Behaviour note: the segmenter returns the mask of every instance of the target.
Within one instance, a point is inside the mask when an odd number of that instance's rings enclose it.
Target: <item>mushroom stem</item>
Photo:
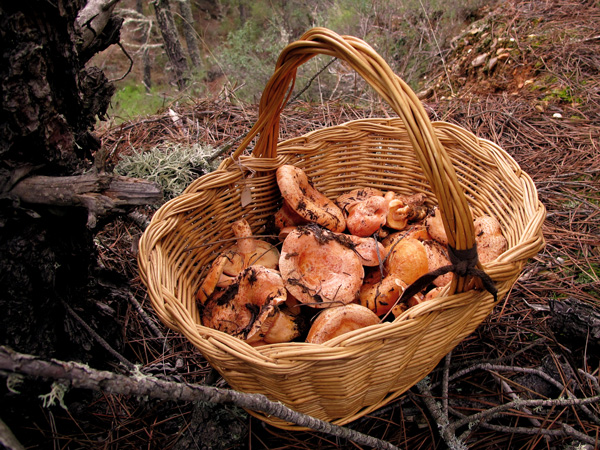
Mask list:
[[[243,255],[247,255],[251,253],[255,250],[256,244],[254,239],[252,239],[252,233],[249,223],[244,219],[240,219],[232,224],[232,230],[234,235],[237,239],[237,247],[239,251]]]

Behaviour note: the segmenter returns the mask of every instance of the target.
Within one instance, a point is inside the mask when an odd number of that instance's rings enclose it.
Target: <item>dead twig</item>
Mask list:
[[[68,382],[71,387],[104,391],[111,394],[142,396],[171,401],[204,401],[214,403],[226,403],[272,415],[295,424],[371,447],[380,449],[399,450],[396,446],[348,428],[334,425],[294,411],[280,403],[268,400],[264,395],[243,393],[232,390],[179,382],[167,381],[145,375],[139,372],[130,377],[112,372],[95,370],[84,364],[54,360],[46,361],[33,356],[19,353],[0,345],[0,370],[29,376],[49,378]]]
[[[112,355],[124,365],[130,371],[134,369],[134,364],[128,360],[118,352],[85,322],[66,302],[62,301],[63,305],[67,311],[96,341]]]
[[[25,450],[25,448],[18,440],[14,435],[8,426],[0,419],[0,444],[8,450]]]

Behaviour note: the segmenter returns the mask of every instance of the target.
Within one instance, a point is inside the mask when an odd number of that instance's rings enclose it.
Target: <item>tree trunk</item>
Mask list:
[[[151,92],[152,83],[152,79],[151,75],[152,71],[151,59],[149,50],[148,46],[148,42],[150,31],[146,30],[138,36],[138,42],[142,50],[142,56],[143,78],[142,82],[145,88],[147,93]],[[142,16],[144,16],[144,11],[143,4],[142,0],[136,0],[136,11]]]
[[[110,8],[115,2],[91,2],[100,9],[78,23],[77,18],[86,1],[81,0],[32,0],[25,2],[2,2],[0,9],[0,202],[0,276],[2,287],[0,294],[0,341],[20,350],[48,356],[73,356],[78,338],[69,333],[62,301],[76,308],[84,308],[90,281],[90,270],[95,260],[93,236],[87,227],[88,215],[86,209],[70,206],[24,204],[12,189],[34,175],[58,178],[90,170],[100,143],[92,131],[98,118],[104,117],[115,88],[98,68],[84,66],[94,51],[101,50],[119,39],[120,20],[112,17]],[[94,38],[85,42],[82,38],[84,29],[93,29]]]
[[[198,41],[196,31],[193,26],[194,22],[190,0],[179,0],[180,12],[183,19],[182,26],[187,45],[188,51],[193,68],[198,69],[202,63],[200,54]]]
[[[156,0],[154,4],[157,21],[164,43],[166,52],[171,66],[173,79],[180,90],[184,89],[187,83],[187,76],[188,66],[175,24],[168,0]]]

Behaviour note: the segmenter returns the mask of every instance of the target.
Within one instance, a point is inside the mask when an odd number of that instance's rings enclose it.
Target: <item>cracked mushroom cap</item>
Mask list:
[[[380,323],[379,317],[371,310],[359,304],[352,303],[346,305],[329,308],[322,311],[314,321],[307,335],[306,342],[320,344],[343,334],[362,328]]]
[[[353,249],[344,244],[345,240],[341,239],[337,234],[313,224],[299,227],[290,232],[283,242],[279,264],[279,269],[287,289],[296,299],[305,304],[318,308],[325,308],[337,304],[347,304],[358,298],[358,294],[364,277],[364,270],[360,260]]]
[[[250,266],[240,274],[237,281],[224,290],[215,291],[201,308],[203,326],[219,330],[249,342],[262,339],[273,322],[280,305],[286,301],[287,294],[281,276],[277,271],[260,266]]]
[[[283,198],[289,208],[301,217],[310,222],[315,223],[333,231],[342,232],[346,229],[346,224],[344,216],[340,208],[332,201],[312,186],[305,172],[301,169],[291,165],[283,165],[277,169],[276,174],[277,183]]]

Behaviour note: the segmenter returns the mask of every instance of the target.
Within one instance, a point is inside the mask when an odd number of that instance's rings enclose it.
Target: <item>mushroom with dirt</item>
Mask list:
[[[232,230],[236,239],[236,245],[217,256],[211,265],[197,293],[197,298],[200,303],[204,303],[208,297],[212,294],[215,289],[224,287],[232,283],[239,273],[243,270],[252,265],[261,265],[273,269],[278,268],[279,258],[279,252],[276,247],[265,241],[254,238],[249,223],[244,219],[240,219],[232,224]]]
[[[277,271],[261,266],[253,265],[242,271],[235,282],[223,290],[216,291],[200,306],[203,325],[232,335],[250,343],[264,338],[274,321],[280,306],[286,301],[287,293],[280,275]]]
[[[280,230],[288,227],[292,227],[308,223],[308,221],[302,217],[297,213],[284,201],[282,207],[275,213],[274,218],[274,224],[276,228]]]
[[[386,225],[391,228],[398,230],[403,230],[407,227],[409,222],[416,222],[426,217],[427,209],[424,204],[425,200],[425,195],[421,193],[410,195],[410,196],[398,194],[392,191],[389,191],[384,195],[389,207],[386,221]]]
[[[429,271],[432,272],[440,268],[451,264],[448,255],[447,249],[441,244],[434,240],[423,241],[427,254],[427,256]],[[452,281],[453,275],[452,271],[447,273],[434,279],[432,283],[437,287],[444,286]]]
[[[394,275],[383,277],[378,269],[371,272],[365,277],[365,281],[361,287],[359,295],[359,303],[372,311],[378,316],[384,315],[394,306],[407,285],[401,279],[394,276]]]
[[[349,206],[346,221],[347,226],[350,233],[356,236],[365,237],[370,236],[385,226],[389,210],[389,206],[387,200],[381,196],[371,196],[363,200],[355,203]]]
[[[335,203],[341,208],[343,212],[347,215],[350,207],[357,203],[365,200],[373,196],[383,197],[383,193],[381,190],[374,188],[367,187],[365,188],[360,188],[354,189],[350,191],[340,195],[336,198]]]
[[[297,214],[304,219],[310,222],[315,223],[333,231],[340,232],[345,231],[346,225],[344,216],[340,208],[332,201],[314,187],[310,182],[305,172],[300,168],[290,165],[283,165],[276,170],[276,179],[282,196],[286,205]]]
[[[354,246],[354,251],[358,256],[363,266],[377,266],[381,265],[387,255],[387,251],[381,242],[372,237],[363,237],[345,234]]]
[[[507,240],[502,234],[501,226],[498,220],[493,217],[488,215],[478,217],[474,221],[474,227],[475,239],[477,246],[479,260],[483,265],[495,259],[507,250],[508,244]]]
[[[349,247],[346,240],[340,238],[337,234],[315,224],[310,224],[293,229],[283,241],[279,263],[279,269],[287,289],[296,299],[305,304],[318,308],[325,308],[330,306],[350,303],[358,298],[358,294],[364,278],[364,269],[360,259],[353,249]]]
[[[229,250],[219,255],[212,263],[207,274],[204,278],[202,283],[197,293],[197,299],[200,304],[204,304],[208,298],[218,288],[224,288],[235,282],[237,276],[243,268],[243,259],[241,255],[235,251]]]
[[[273,269],[277,267],[279,260],[279,252],[275,246],[263,240],[257,239],[253,236],[251,228],[248,222],[244,219],[240,219],[231,225],[236,241],[236,248],[238,253],[242,256],[243,262],[243,268],[247,268],[251,265],[260,265]]]
[[[425,218],[425,224],[427,231],[432,238],[443,245],[448,245],[448,240],[445,228],[444,227],[441,210],[436,206],[431,213]]]
[[[388,275],[392,274],[403,281],[409,286],[420,277],[428,273],[428,265],[427,252],[422,242],[413,238],[404,238],[397,242],[388,250],[388,254],[384,264],[384,267]]]

